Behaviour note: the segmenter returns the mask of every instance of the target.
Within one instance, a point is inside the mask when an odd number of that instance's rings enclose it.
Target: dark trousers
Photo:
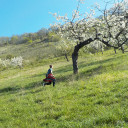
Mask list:
[[[53,79],[53,88],[55,85],[55,79]],[[51,85],[51,82],[47,83],[44,84],[46,85]]]
[[[53,88],[55,85],[55,78],[53,81]]]

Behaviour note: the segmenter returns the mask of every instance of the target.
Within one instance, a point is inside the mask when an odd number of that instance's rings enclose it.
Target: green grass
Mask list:
[[[45,59],[49,57],[49,56],[52,57],[57,56],[57,53],[55,48],[55,44],[53,41],[50,45],[50,43],[43,43],[45,42],[37,43],[33,42],[33,43],[13,45],[9,45],[1,47],[0,48],[0,58],[4,59],[8,57],[9,56],[13,57],[22,56],[25,62],[26,61],[31,61],[29,62],[37,61],[41,60],[45,58]]]
[[[128,54],[119,53],[115,55],[113,51],[107,51],[102,55],[87,55],[80,57],[78,61],[79,69],[79,74],[74,76],[72,69],[72,62],[61,61],[57,60],[58,61],[53,62],[54,70],[54,74],[56,77],[56,85],[53,89],[52,85],[43,87],[41,83],[43,78],[44,78],[48,68],[48,65],[40,64],[35,66],[35,65],[21,69],[9,69],[1,72],[0,77],[0,128],[123,128],[128,128],[128,108],[127,110],[128,102]]]

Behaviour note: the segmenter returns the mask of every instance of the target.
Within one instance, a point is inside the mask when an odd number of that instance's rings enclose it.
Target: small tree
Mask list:
[[[51,32],[51,30],[48,34],[48,38],[47,36],[49,42],[57,42],[61,39],[60,38],[55,32]]]
[[[67,39],[73,39],[76,44],[74,47],[74,50],[72,54],[73,70],[74,74],[77,74],[78,72],[78,67],[77,63],[79,50],[84,46],[89,44],[92,42],[96,41],[96,40],[101,42],[106,45],[106,46],[115,48],[116,49],[121,48],[128,40],[128,24],[127,17],[125,17],[127,14],[128,12],[126,7],[125,9],[125,6],[127,2],[125,1],[120,2],[116,3],[113,5],[115,10],[117,11],[120,6],[123,8],[123,16],[121,15],[116,15],[115,13],[111,13],[111,14],[108,12],[107,7],[108,1],[105,6],[105,9],[102,11],[99,6],[96,6],[96,10],[97,9],[103,13],[102,17],[97,19],[93,17],[95,13],[95,11],[91,9],[90,12],[91,13],[81,13],[80,15],[79,8],[81,3],[83,3],[83,0],[79,0],[78,3],[77,9],[73,11],[72,18],[70,19],[66,16],[68,15],[62,16],[60,16],[55,13],[56,14],[52,14],[58,19],[56,20],[60,20],[60,23],[53,25],[58,28],[59,32],[59,34],[63,37],[67,37]]]
[[[74,44],[71,40],[69,44],[69,40],[62,39],[60,42],[59,44],[58,42],[58,46],[57,44],[56,48],[60,53],[60,54],[65,56],[66,60],[69,61],[68,56],[72,54],[70,53],[74,50],[73,49]]]
[[[39,37],[41,41],[45,39],[48,34],[48,30],[44,28],[43,28],[37,32],[38,39]]]
[[[11,43],[12,44],[16,44],[18,40],[18,36],[14,35],[15,36],[12,36],[10,41]]]

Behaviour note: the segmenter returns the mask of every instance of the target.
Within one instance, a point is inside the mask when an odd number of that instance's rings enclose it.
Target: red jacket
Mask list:
[[[48,76],[44,79],[42,80],[45,82],[51,82],[56,79],[55,78],[53,75],[53,74],[48,74]]]

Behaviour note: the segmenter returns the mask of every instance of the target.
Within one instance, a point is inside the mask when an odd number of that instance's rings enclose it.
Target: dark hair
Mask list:
[[[51,69],[52,67],[52,65],[48,65],[50,66]]]

